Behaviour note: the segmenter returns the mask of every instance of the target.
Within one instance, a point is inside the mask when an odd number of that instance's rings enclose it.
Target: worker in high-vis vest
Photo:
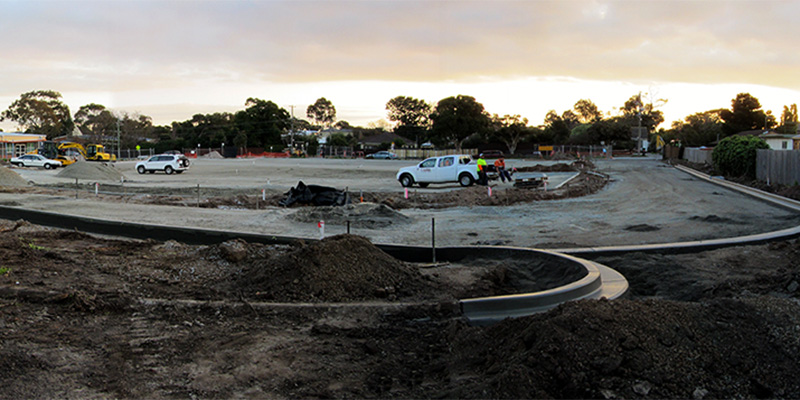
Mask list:
[[[480,153],[477,162],[478,184],[483,185],[488,185],[488,179],[486,170],[487,168],[487,163],[485,159],[484,160],[483,155],[484,154]]]

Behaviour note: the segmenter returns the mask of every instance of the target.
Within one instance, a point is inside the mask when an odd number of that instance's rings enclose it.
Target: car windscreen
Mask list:
[[[430,159],[428,159],[424,161],[420,164],[420,168],[432,168],[436,166],[436,159],[434,158]]]

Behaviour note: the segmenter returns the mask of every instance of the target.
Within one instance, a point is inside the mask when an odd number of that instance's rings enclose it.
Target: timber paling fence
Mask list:
[[[712,165],[712,158],[713,148],[685,148],[683,158],[690,162],[698,164],[705,164]]]
[[[756,171],[756,176],[758,180],[772,184],[797,185],[800,181],[800,150],[757,150]]]

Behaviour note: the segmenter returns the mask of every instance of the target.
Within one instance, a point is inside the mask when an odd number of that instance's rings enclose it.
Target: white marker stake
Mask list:
[[[262,189],[262,201],[265,201],[265,189]]]
[[[95,185],[95,195],[98,196],[99,190],[99,183],[96,182]]]
[[[544,180],[543,185],[544,183],[544,190],[546,193],[547,189],[547,180]]]
[[[404,195],[405,199],[408,199],[408,188],[405,188],[404,191]]]
[[[320,233],[320,239],[321,241],[324,237],[324,225],[325,227],[324,221],[320,221],[318,222],[318,226]]]
[[[487,188],[488,188],[488,197],[491,197],[492,195],[492,189],[489,185]]]

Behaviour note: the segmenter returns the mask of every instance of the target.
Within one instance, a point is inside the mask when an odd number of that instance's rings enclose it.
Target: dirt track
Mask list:
[[[440,266],[432,269],[397,263],[358,238],[331,238],[321,243],[297,243],[291,246],[260,246],[233,241],[219,246],[188,246],[175,242],[119,241],[7,222],[0,225],[4,273],[0,273],[0,398],[697,398],[798,398],[800,365],[800,244],[797,240],[673,256],[630,254],[597,260],[622,272],[632,284],[628,300],[571,302],[545,314],[504,322],[489,328],[468,327],[459,317],[453,300],[466,294],[502,294],[519,284],[518,266],[505,260],[480,260],[467,268]],[[423,230],[435,215],[439,242],[463,244],[497,241],[519,245],[566,243],[576,245],[670,241],[755,233],[798,224],[796,216],[696,180],[654,161],[638,161],[598,164],[613,180],[606,188],[590,196],[513,206],[461,207],[450,209],[405,209],[380,214],[389,225],[366,224],[356,232],[394,242],[423,240],[413,229]],[[316,230],[289,216],[300,209],[238,210],[144,205],[116,200],[73,199],[68,191],[57,197],[16,193],[16,188],[1,194],[0,201],[50,210],[151,222],[291,233],[316,237]],[[451,192],[451,187],[425,193]]]

